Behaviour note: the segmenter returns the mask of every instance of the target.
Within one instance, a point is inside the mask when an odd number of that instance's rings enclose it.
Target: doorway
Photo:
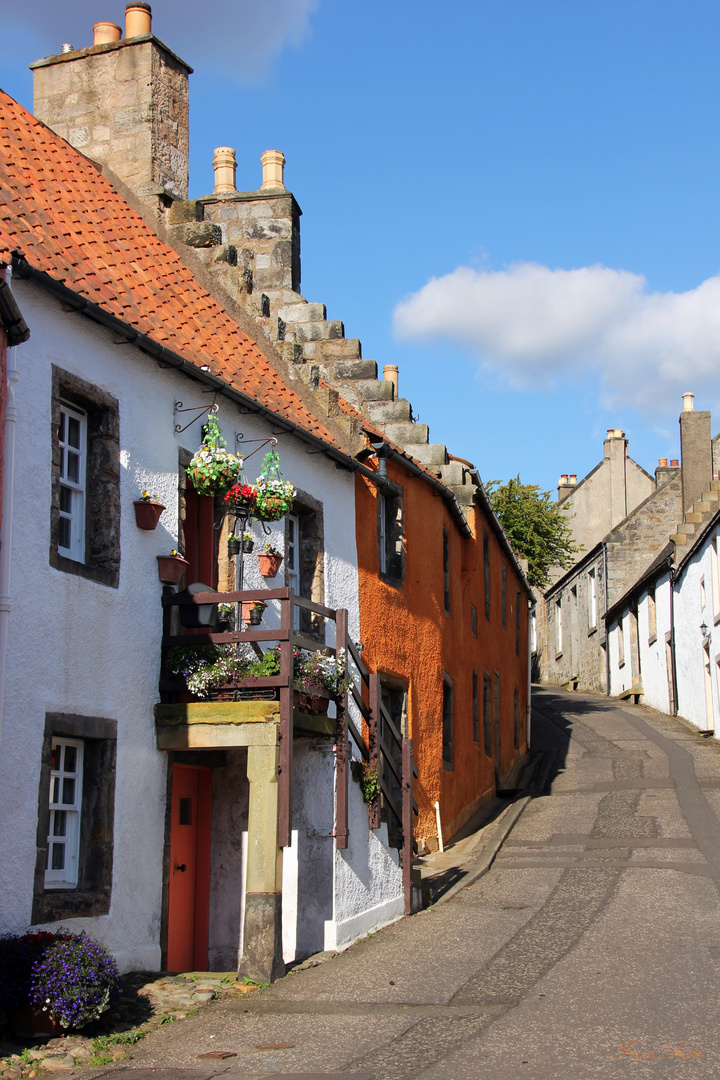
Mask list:
[[[168,895],[167,971],[207,970],[211,823],[211,768],[174,764],[172,770],[172,781]]]

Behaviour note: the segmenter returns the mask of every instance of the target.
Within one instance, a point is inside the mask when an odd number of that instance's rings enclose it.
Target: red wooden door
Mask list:
[[[217,582],[214,519],[214,499],[208,496],[198,495],[192,486],[188,484],[185,495],[185,520],[184,524],[185,556],[189,563],[186,573],[186,585],[199,581],[214,589]]]
[[[208,929],[209,899],[211,780],[211,770],[207,768],[174,764],[173,769],[171,809],[169,886],[168,891],[168,937],[166,966],[169,971],[206,970]]]

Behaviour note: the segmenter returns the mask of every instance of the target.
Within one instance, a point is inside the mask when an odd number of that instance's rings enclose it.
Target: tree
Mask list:
[[[571,529],[567,517],[548,492],[542,491],[538,485],[522,484],[519,475],[505,482],[490,481],[485,487],[491,506],[500,522],[516,555],[528,561],[528,581],[532,586],[542,589],[549,583],[551,567],[556,566],[566,569],[573,565],[575,555],[580,549],[573,541]]]

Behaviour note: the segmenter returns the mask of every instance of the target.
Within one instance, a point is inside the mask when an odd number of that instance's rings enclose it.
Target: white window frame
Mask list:
[[[293,591],[295,595],[300,596],[300,520],[298,514],[287,514],[287,547],[286,554],[287,584]],[[293,629],[298,630],[300,626],[300,610],[297,606],[293,606]]]
[[[49,819],[47,843],[47,861],[45,875],[45,888],[61,888],[76,887],[78,882],[81,806],[82,802],[83,762],[84,743],[80,740],[53,737],[52,744],[53,750],[58,752],[58,767],[50,771],[49,802]],[[52,868],[54,846],[65,847],[64,867],[57,869]],[[74,747],[76,751],[75,769],[71,771],[65,769],[66,747]],[[64,801],[64,780],[73,780],[74,800]],[[60,827],[60,814],[64,814],[65,829],[63,834],[55,835],[56,821]]]
[[[588,618],[589,628],[593,629],[597,627],[597,600],[596,577],[595,568],[589,570],[587,575],[588,581]]]
[[[85,559],[85,525],[87,434],[87,414],[61,400],[60,405],[60,426],[58,432],[58,443],[60,454],[59,483],[60,501],[59,517],[61,522],[68,521],[70,530],[70,543],[68,547],[62,546],[58,535],[58,553],[74,561],[83,563]],[[68,443],[69,419],[77,420],[79,427],[79,448]],[[78,458],[78,480],[68,477],[68,463],[70,453]],[[70,510],[63,509],[62,504],[63,489],[70,491]]]
[[[713,608],[713,618],[716,622],[720,617],[720,586],[718,566],[717,536],[712,538],[710,553],[711,557],[712,600]]]

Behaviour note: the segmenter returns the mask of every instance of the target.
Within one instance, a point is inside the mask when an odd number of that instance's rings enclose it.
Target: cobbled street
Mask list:
[[[531,801],[501,848],[488,873],[446,901],[390,927],[325,963],[293,974],[245,1000],[208,1004],[195,1018],[154,1031],[123,1066],[77,1074],[142,1080],[147,1069],[155,1077],[259,1077],[274,1074],[356,1073],[378,1080],[517,1080],[718,1077],[720,1053],[720,917],[720,745],[695,735],[681,722],[639,707],[619,705],[609,699],[535,688],[533,711],[533,747],[556,750],[545,793]],[[201,1059],[209,1052],[234,1056]]]

